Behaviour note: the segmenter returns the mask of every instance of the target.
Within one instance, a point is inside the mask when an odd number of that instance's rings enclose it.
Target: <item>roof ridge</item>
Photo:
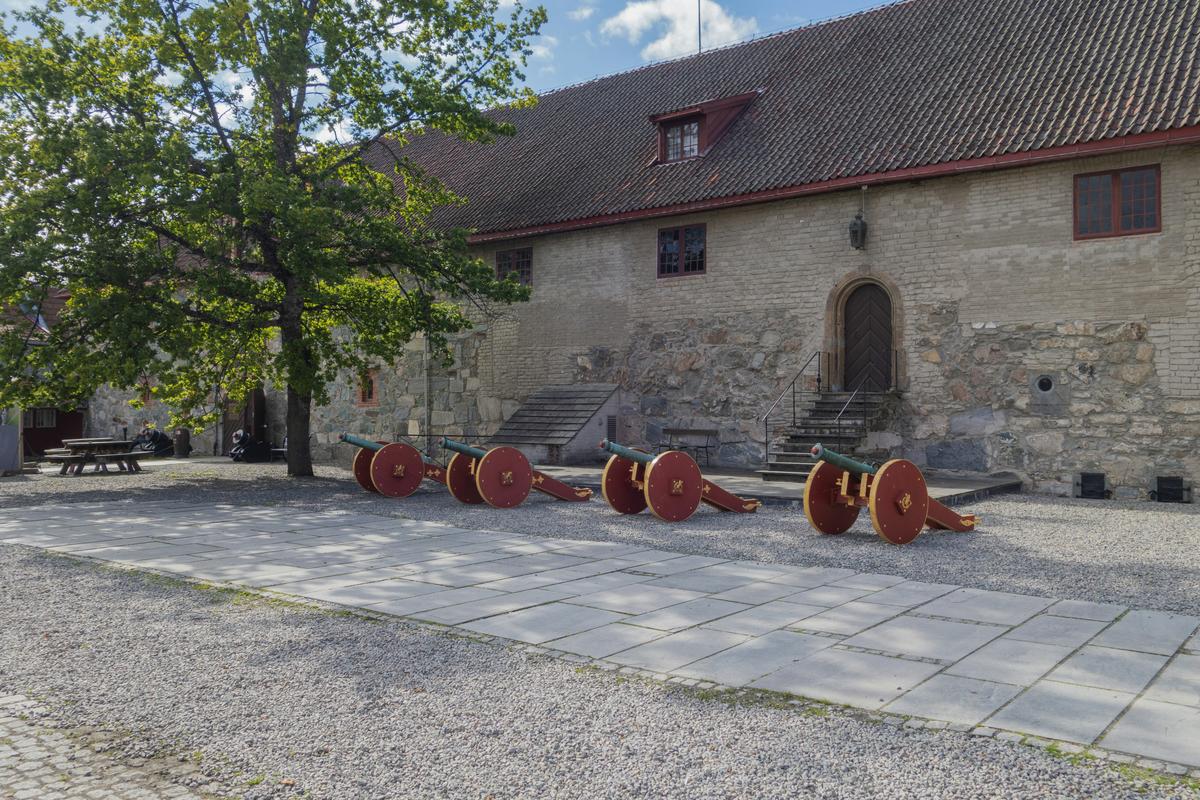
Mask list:
[[[864,9],[818,20],[794,27],[778,29],[695,53],[647,62],[637,66],[614,72],[596,75],[588,79],[545,90],[535,94],[539,99],[551,95],[617,77],[632,74],[664,65],[700,58],[713,53],[723,52],[809,30],[906,5],[915,4],[921,0],[889,0]]]

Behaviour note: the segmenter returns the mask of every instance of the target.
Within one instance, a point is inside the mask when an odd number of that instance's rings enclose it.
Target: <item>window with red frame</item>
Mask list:
[[[1099,238],[1161,231],[1160,166],[1153,166],[1075,176],[1074,189],[1075,206],[1074,219],[1074,238],[1079,239]]]
[[[700,274],[706,272],[706,229],[704,225],[694,225],[662,229],[658,230],[658,251],[657,272],[658,278],[692,274]]]
[[[527,286],[531,285],[532,255],[532,247],[496,252],[496,273],[498,279],[505,280],[510,274],[515,275],[518,282]]]
[[[358,393],[358,405],[363,406],[373,406],[379,404],[378,396],[377,375],[377,371],[371,370],[362,374],[360,378]]]
[[[661,160],[668,162],[682,160],[698,156],[700,149],[700,120],[693,120],[672,124],[663,124],[662,129]]]

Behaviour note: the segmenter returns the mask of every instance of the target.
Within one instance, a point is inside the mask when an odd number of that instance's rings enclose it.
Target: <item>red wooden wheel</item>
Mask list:
[[[697,510],[703,496],[703,478],[699,467],[691,456],[681,451],[667,451],[655,457],[647,467],[644,482],[644,491],[646,502],[652,513],[664,521],[674,522],[687,519]]]
[[[646,509],[647,505],[644,493],[634,482],[635,470],[640,467],[638,463],[613,454],[607,462],[602,474],[602,494],[612,509],[624,514],[636,514]]]
[[[512,508],[523,502],[528,496],[532,488],[533,470],[528,460],[521,451],[506,445],[490,449],[476,464],[475,475],[476,486],[480,495],[489,505],[499,508]]]
[[[874,527],[879,536],[889,542],[898,545],[910,542],[925,528],[929,507],[929,495],[922,473],[914,463],[901,459],[894,459],[882,465],[874,477],[870,492],[869,509]]]
[[[389,497],[407,497],[416,491],[424,477],[424,465],[420,454],[415,447],[406,443],[400,442],[389,444],[375,453],[370,464],[370,476],[375,489],[380,493]]]
[[[376,493],[378,492],[371,479],[370,464],[376,452],[365,448],[359,448],[355,455],[352,467],[353,474],[356,480],[362,488],[369,492]],[[384,442],[378,442],[381,444],[387,444]]]
[[[475,481],[475,460],[470,456],[459,453],[455,453],[451,458],[446,469],[446,483],[450,493],[455,499],[466,504],[481,504],[485,501],[477,489]]]
[[[841,534],[850,528],[858,517],[860,507],[833,501],[834,496],[838,493],[838,481],[844,471],[824,461],[819,461],[811,471],[806,481],[803,500],[805,514],[812,526],[822,534]]]

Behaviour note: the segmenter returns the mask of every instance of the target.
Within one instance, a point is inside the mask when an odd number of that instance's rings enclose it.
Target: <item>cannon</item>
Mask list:
[[[602,493],[611,508],[623,514],[635,514],[649,508],[654,515],[665,521],[675,522],[689,518],[703,502],[722,511],[748,513],[756,511],[761,505],[761,500],[738,497],[704,478],[696,461],[685,452],[672,450],[653,455],[606,440],[601,441],[600,448],[611,454],[602,474]]]
[[[923,475],[916,465],[904,459],[893,459],[876,468],[827,449],[817,443],[810,452],[819,461],[809,474],[804,491],[804,511],[810,523],[822,534],[840,534],[849,529],[857,518],[861,507],[868,507],[874,529],[883,540],[899,545],[910,542],[926,528],[966,532],[974,530],[978,520],[975,515],[960,515],[930,497]]]
[[[500,446],[485,450],[443,437],[440,446],[454,452],[446,468],[446,483],[452,496],[464,503],[477,504],[485,502],[497,508],[509,508],[517,506],[527,498],[532,489],[565,501],[588,501],[593,493],[591,489],[574,487],[532,468],[528,460],[521,451],[509,446]]]
[[[344,433],[338,436],[340,441],[359,447],[353,462],[353,473],[357,482],[366,490],[390,497],[406,497],[414,493],[424,478],[446,484],[446,471],[439,465],[425,459],[417,448],[410,444],[402,442],[375,442],[353,435]]]

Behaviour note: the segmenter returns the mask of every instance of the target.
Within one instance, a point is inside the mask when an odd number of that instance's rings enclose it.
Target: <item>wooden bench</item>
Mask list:
[[[96,464],[96,471],[106,471],[109,464],[116,464],[120,471],[135,473],[143,471],[140,466],[139,459],[150,454],[145,451],[131,451],[133,452],[110,454],[97,454],[93,457]]]
[[[711,450],[717,447],[719,435],[718,429],[677,428],[664,428],[663,433],[667,440],[660,443],[660,447],[667,449],[688,452],[699,461],[702,454],[705,466],[709,465]]]
[[[76,474],[80,474],[87,460],[87,456],[82,454],[77,455],[63,454],[46,455],[46,460],[53,464],[61,464],[60,475],[65,475],[69,473]]]

